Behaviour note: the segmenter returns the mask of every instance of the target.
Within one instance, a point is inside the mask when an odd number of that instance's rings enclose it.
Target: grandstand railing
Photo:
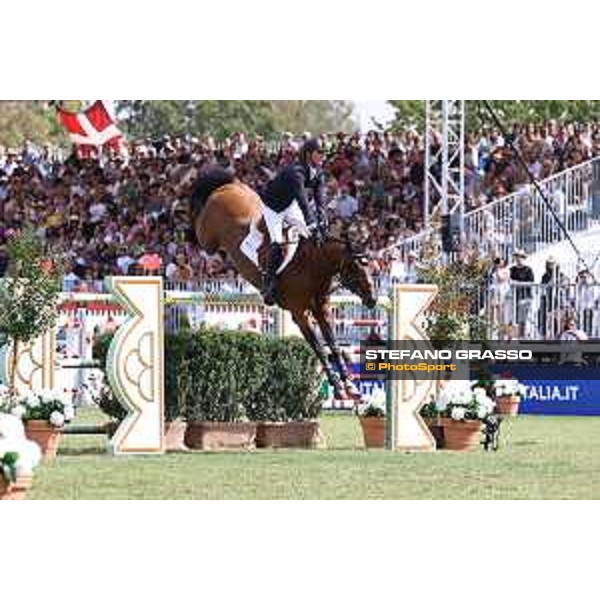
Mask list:
[[[578,329],[586,333],[589,338],[600,339],[600,284],[596,283],[534,284],[514,282],[504,287],[496,288],[492,286],[482,291],[477,301],[477,312],[488,320],[490,339],[558,340],[563,331],[567,318],[575,318]]]
[[[463,243],[468,247],[478,246],[480,254],[489,256],[493,254],[509,260],[514,249],[522,248],[530,255],[566,239],[564,230],[559,226],[550,209],[540,194],[532,184],[522,186],[517,191],[465,214]],[[582,232],[600,224],[600,158],[596,158],[568,169],[539,182],[540,187],[569,234]],[[420,252],[427,241],[435,247],[441,247],[441,227],[438,226],[403,240],[399,246],[404,254],[410,251]]]

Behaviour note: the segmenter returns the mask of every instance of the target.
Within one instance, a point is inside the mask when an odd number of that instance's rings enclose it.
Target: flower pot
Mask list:
[[[480,445],[481,437],[481,422],[478,420],[471,420],[459,421],[448,418],[439,419],[444,429],[444,439],[445,449],[452,450],[463,451],[472,450]]]
[[[495,413],[499,415],[514,416],[518,414],[520,402],[520,397],[516,395],[512,396],[499,396],[495,398],[496,404],[495,409]]]
[[[187,423],[179,418],[174,420],[165,422],[165,448],[167,452],[176,452],[180,451],[182,452],[190,450],[185,443],[185,436],[187,427]]]
[[[255,447],[256,431],[258,425],[254,422],[220,422],[196,421],[187,423],[184,440],[186,446],[192,449],[207,450],[232,450],[251,449]]]
[[[324,443],[320,431],[320,426],[318,420],[310,420],[306,421],[276,422],[261,422],[257,423],[256,442],[256,448],[315,448],[324,447]]]
[[[21,500],[25,499],[27,492],[32,484],[32,477],[17,477],[16,482],[8,482],[4,477],[0,475],[0,500]]]
[[[365,448],[385,448],[385,417],[359,417],[360,423],[362,430]]]
[[[57,452],[60,440],[62,436],[63,429],[52,425],[48,421],[42,420],[31,420],[24,423],[26,437],[30,440],[36,442],[41,448],[43,460],[47,462],[53,461],[56,457]]]
[[[439,418],[422,418],[435,440],[437,449],[445,448],[444,433],[444,428]]]

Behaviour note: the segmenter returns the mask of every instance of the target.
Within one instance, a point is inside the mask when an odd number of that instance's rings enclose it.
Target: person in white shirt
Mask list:
[[[410,251],[407,256],[407,261],[405,271],[404,283],[412,284],[417,283],[417,275],[418,277],[417,268],[417,253],[413,251]]]
[[[117,258],[116,263],[119,270],[123,275],[128,275],[129,268],[132,264],[137,263],[135,259],[131,257],[126,247],[121,248],[121,255]]]
[[[358,201],[356,197],[356,187],[351,182],[344,190],[343,194],[337,203],[336,212],[338,216],[345,220],[350,220],[358,210]]]
[[[583,329],[588,336],[592,336],[593,332],[594,319],[594,315],[598,308],[599,300],[598,288],[593,283],[593,277],[588,269],[584,268],[578,273],[576,281],[576,307],[578,312],[582,317]]]

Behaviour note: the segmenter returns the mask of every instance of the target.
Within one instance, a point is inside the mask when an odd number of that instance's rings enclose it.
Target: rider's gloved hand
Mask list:
[[[322,233],[316,222],[307,226],[309,231],[316,242],[317,246],[321,247],[324,241]]]

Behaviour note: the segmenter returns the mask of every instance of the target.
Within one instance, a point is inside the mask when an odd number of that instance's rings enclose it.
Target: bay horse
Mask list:
[[[357,390],[353,383],[348,364],[335,340],[329,303],[334,278],[339,277],[341,285],[358,296],[368,308],[373,309],[377,303],[365,256],[354,251],[349,241],[327,240],[320,247],[311,239],[301,238],[295,257],[278,277],[276,302],[280,307],[290,312],[294,321],[320,361],[337,398],[356,395]],[[194,189],[191,206],[194,232],[201,248],[212,255],[220,249],[228,255],[242,277],[258,289],[262,289],[262,272],[241,250],[240,245],[248,234],[252,224],[259,224],[262,214],[262,201],[255,191],[235,178],[229,171],[219,167],[212,167],[201,176]],[[332,367],[310,321],[311,315],[316,322],[331,353]]]

